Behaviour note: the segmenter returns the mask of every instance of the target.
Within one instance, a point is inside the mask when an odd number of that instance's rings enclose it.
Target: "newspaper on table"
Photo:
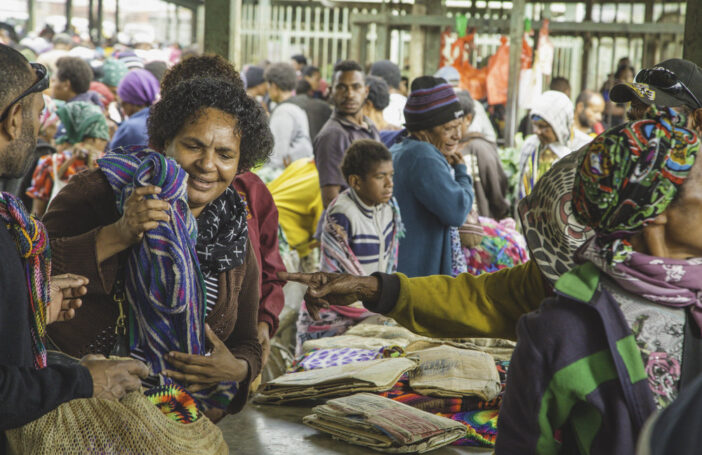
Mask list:
[[[289,373],[272,380],[263,386],[253,400],[259,403],[267,403],[278,404],[293,401],[322,397],[347,395],[358,392],[380,392],[389,390],[405,372],[414,369],[417,365],[416,361],[408,358],[387,358],[295,373]]]
[[[400,453],[423,453],[449,444],[465,435],[467,430],[463,424],[444,417],[438,416],[383,397],[366,393],[359,393],[350,396],[329,400],[326,404],[313,407],[313,414],[303,418],[303,423],[311,427],[329,434],[335,438],[349,443],[368,447],[381,452]]]
[[[411,353],[409,358],[417,359],[419,363],[417,368],[409,374],[409,385],[417,393],[430,396],[447,397],[477,396],[486,401],[496,398],[501,390],[500,378],[493,357],[486,353],[443,345],[438,347],[428,349]]]

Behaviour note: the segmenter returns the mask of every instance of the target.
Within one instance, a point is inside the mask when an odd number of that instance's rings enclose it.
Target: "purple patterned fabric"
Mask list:
[[[126,267],[125,290],[132,311],[137,322],[133,327],[131,348],[138,346],[142,349],[153,373],[157,374],[167,368],[163,355],[171,350],[195,354],[204,354],[205,347],[204,336],[205,292],[203,279],[195,249],[197,230],[196,220],[188,208],[186,189],[186,172],[174,161],[143,146],[114,150],[98,161],[99,166],[114,191],[118,211],[122,214],[124,205],[129,197],[137,188],[155,184],[163,189],[158,198],[170,204],[170,223],[163,222],[156,228],[145,233],[143,239],[130,250]]]
[[[656,257],[637,252],[630,253],[629,257],[625,262],[617,263],[613,266],[606,261],[592,239],[583,248],[580,257],[593,263],[599,268],[606,273],[624,289],[655,303],[671,307],[681,308],[692,306],[692,315],[698,327],[702,328],[702,258],[695,258],[686,260]]]

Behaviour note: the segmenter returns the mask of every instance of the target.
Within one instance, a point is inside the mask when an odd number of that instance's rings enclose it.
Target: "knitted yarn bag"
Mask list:
[[[10,454],[54,455],[67,454],[78,454],[103,455],[107,454],[192,455],[227,455],[229,451],[220,429],[205,416],[201,416],[193,423],[182,423],[168,417],[139,390],[126,395],[120,402],[95,398],[77,399],[63,404],[42,417],[22,427],[6,431]]]
[[[44,341],[46,326],[46,313],[47,307],[50,302],[50,290],[51,258],[49,240],[44,225],[28,213],[20,199],[9,193],[1,192],[0,197],[0,218],[5,224],[16,244],[18,252],[24,264],[29,303],[28,316],[31,322],[31,333],[35,367],[39,369],[43,368],[47,365],[46,352]]]

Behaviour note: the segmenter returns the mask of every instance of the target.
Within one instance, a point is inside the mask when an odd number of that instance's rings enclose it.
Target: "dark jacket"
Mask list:
[[[96,237],[100,228],[115,222],[121,217],[117,211],[113,191],[101,170],[97,169],[75,175],[54,199],[44,217],[44,222],[50,233],[54,274],[75,273],[89,277],[88,293],[83,299],[83,304],[73,320],[54,324],[48,330],[53,343],[66,353],[78,357],[91,353],[108,354],[115,342],[114,327],[118,314],[117,306],[111,298],[111,293],[125,255],[116,255],[98,264],[96,260]],[[219,298],[205,320],[235,356],[246,361],[249,366],[249,378],[254,379],[261,369],[261,347],[258,341],[257,324],[259,294],[258,271],[254,250],[249,243],[246,261],[241,267],[219,274]],[[250,383],[248,379],[239,385],[239,391],[227,410],[232,413],[239,411],[245,404]]]
[[[3,222],[0,229],[0,330],[3,341],[0,345],[0,454],[4,447],[4,430],[18,427],[37,419],[63,403],[73,399],[91,397],[93,393],[93,385],[89,370],[79,365],[65,366],[51,365],[40,370],[35,369],[31,333],[27,283],[23,265],[16,248],[15,243]]]
[[[639,348],[619,306],[612,296],[600,286],[600,272],[593,264],[586,263],[563,276],[556,284],[556,297],[546,299],[538,310],[521,317],[517,328],[518,343],[512,357],[498,427],[496,454],[569,453],[592,454],[634,454],[638,436],[645,421],[656,410]]]
[[[394,174],[394,193],[400,208],[406,232],[405,237],[400,240],[398,262],[398,271],[410,277],[425,276],[438,274],[452,275],[452,253],[449,226],[460,227],[465,221],[472,207],[474,196],[471,177],[466,173],[466,166],[462,164],[454,165],[455,179],[451,175],[451,167],[438,149],[429,143],[410,138],[405,138],[390,149],[393,156]]]
[[[466,158],[470,157],[471,163],[468,167],[468,173],[472,176],[477,208],[480,216],[488,217],[499,220],[509,215],[510,204],[506,197],[508,190],[508,179],[501,164],[496,144],[481,136],[473,135],[463,142],[461,152]]]

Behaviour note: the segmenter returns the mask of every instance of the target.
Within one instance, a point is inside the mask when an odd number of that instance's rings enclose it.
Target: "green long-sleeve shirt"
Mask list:
[[[516,339],[516,325],[520,316],[538,308],[543,299],[552,291],[533,260],[524,264],[493,273],[476,276],[465,273],[455,277],[440,275],[410,278],[402,274],[378,274],[382,287],[380,300],[375,303],[364,303],[369,310],[385,314],[410,330],[421,335],[433,337],[487,337]]]

